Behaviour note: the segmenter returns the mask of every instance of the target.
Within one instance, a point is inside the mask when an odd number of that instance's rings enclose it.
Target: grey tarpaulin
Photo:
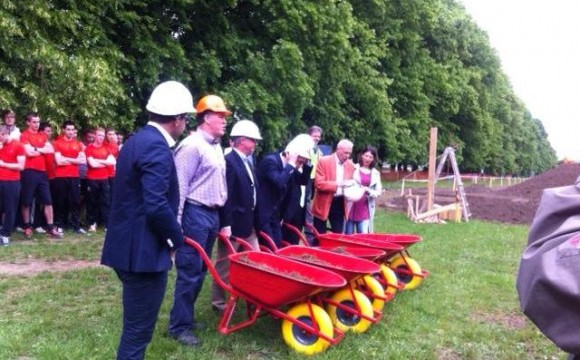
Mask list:
[[[527,246],[521,260],[516,285],[522,310],[536,325],[539,329],[559,347],[568,353],[580,354],[580,187],[579,178],[574,186],[568,186],[544,190],[540,204],[530,229]]]

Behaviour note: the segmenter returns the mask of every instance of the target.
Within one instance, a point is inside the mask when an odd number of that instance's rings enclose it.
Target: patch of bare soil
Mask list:
[[[29,259],[25,260],[12,262],[0,262],[0,277],[19,276],[31,277],[43,272],[62,272],[99,266],[99,261],[97,260],[92,261],[78,260],[56,261],[50,262],[40,259]]]
[[[472,219],[518,224],[531,224],[540,201],[543,190],[549,188],[572,185],[580,175],[580,164],[563,164],[555,168],[516,185],[502,188],[490,188],[478,185],[465,188]],[[384,194],[378,204],[394,211],[406,211],[406,203],[397,191],[391,191]],[[442,204],[453,202],[455,194],[451,189],[437,189],[435,195],[435,201]],[[413,194],[420,195],[426,195],[426,188],[421,189],[413,189]]]
[[[514,330],[518,330],[523,329],[526,325],[526,318],[522,315],[513,314],[497,313],[492,313],[476,312],[471,315],[473,321],[499,325],[506,329]]]
[[[459,360],[463,359],[462,355],[456,351],[452,349],[446,348],[442,348],[438,350],[437,359],[440,360]]]

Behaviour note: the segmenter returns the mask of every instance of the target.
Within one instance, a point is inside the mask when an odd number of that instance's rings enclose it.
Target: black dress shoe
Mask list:
[[[175,340],[184,345],[187,346],[195,347],[201,345],[201,342],[193,333],[186,331],[180,334],[181,335],[175,336],[171,335]]]

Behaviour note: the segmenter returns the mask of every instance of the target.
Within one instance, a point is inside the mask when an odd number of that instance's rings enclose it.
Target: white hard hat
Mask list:
[[[195,109],[193,105],[193,98],[189,90],[182,84],[176,81],[167,81],[158,85],[153,91],[146,106],[147,111],[160,115],[170,116],[188,113],[196,113]]]
[[[310,158],[310,154],[314,146],[314,142],[311,136],[307,134],[300,134],[290,141],[286,147],[285,152],[290,153],[294,153],[303,158],[308,159]]]
[[[253,122],[249,120],[241,120],[234,124],[231,131],[230,137],[236,137],[241,136],[257,140],[262,140],[258,126]]]

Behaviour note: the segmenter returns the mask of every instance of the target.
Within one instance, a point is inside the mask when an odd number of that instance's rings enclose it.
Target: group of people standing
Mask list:
[[[184,245],[186,236],[196,242],[211,256],[216,238],[241,238],[257,252],[260,248],[260,232],[266,233],[278,246],[283,246],[283,221],[302,227],[309,219],[310,209],[317,232],[327,232],[326,223],[330,222],[332,231],[343,232],[350,225],[360,231],[369,231],[369,217],[373,214],[372,200],[381,192],[373,167],[377,160],[376,150],[368,146],[361,155],[361,163],[358,167],[350,160],[353,144],[347,140],[340,141],[334,154],[323,156],[317,146],[323,130],[316,126],[292,139],[283,150],[266,155],[258,162],[254,155],[255,146],[262,138],[258,126],[250,120],[239,120],[232,127],[229,138],[231,147],[224,151],[219,144],[226,133],[227,117],[232,114],[221,97],[214,95],[203,96],[194,107],[192,95],[183,84],[172,80],[158,85],[153,91],[146,107],[150,121],[126,142],[118,155],[113,197],[102,255],[102,263],[114,269],[123,286],[123,328],[117,355],[117,359],[142,359],[152,336],[167,284],[169,268],[175,263],[176,281],[167,334],[183,345],[194,346],[201,344],[195,332],[205,327],[195,319],[195,306],[208,269],[193,247]],[[217,270],[226,282],[229,271],[226,247],[220,240],[217,251]],[[212,287],[212,309],[219,314],[225,309],[226,295],[215,283]],[[176,145],[190,118],[190,114],[195,114],[196,129]],[[359,195],[354,198],[344,195],[350,187],[360,188]]]
[[[114,129],[97,128],[86,132],[83,141],[79,140],[77,126],[70,120],[63,122],[59,133],[54,140],[51,124],[41,121],[40,114],[31,111],[25,115],[26,129],[22,131],[16,126],[16,115],[14,111],[7,109],[0,114],[2,121],[0,125],[0,201],[2,216],[1,245],[9,245],[11,235],[17,224],[26,238],[31,238],[34,230],[39,233],[45,233],[52,238],[62,238],[63,229],[69,228],[76,233],[83,234],[88,232],[81,227],[81,212],[82,204],[86,204],[86,221],[90,231],[95,232],[98,223],[106,226],[111,196],[111,188],[115,174],[116,157],[119,151],[119,139]]]

